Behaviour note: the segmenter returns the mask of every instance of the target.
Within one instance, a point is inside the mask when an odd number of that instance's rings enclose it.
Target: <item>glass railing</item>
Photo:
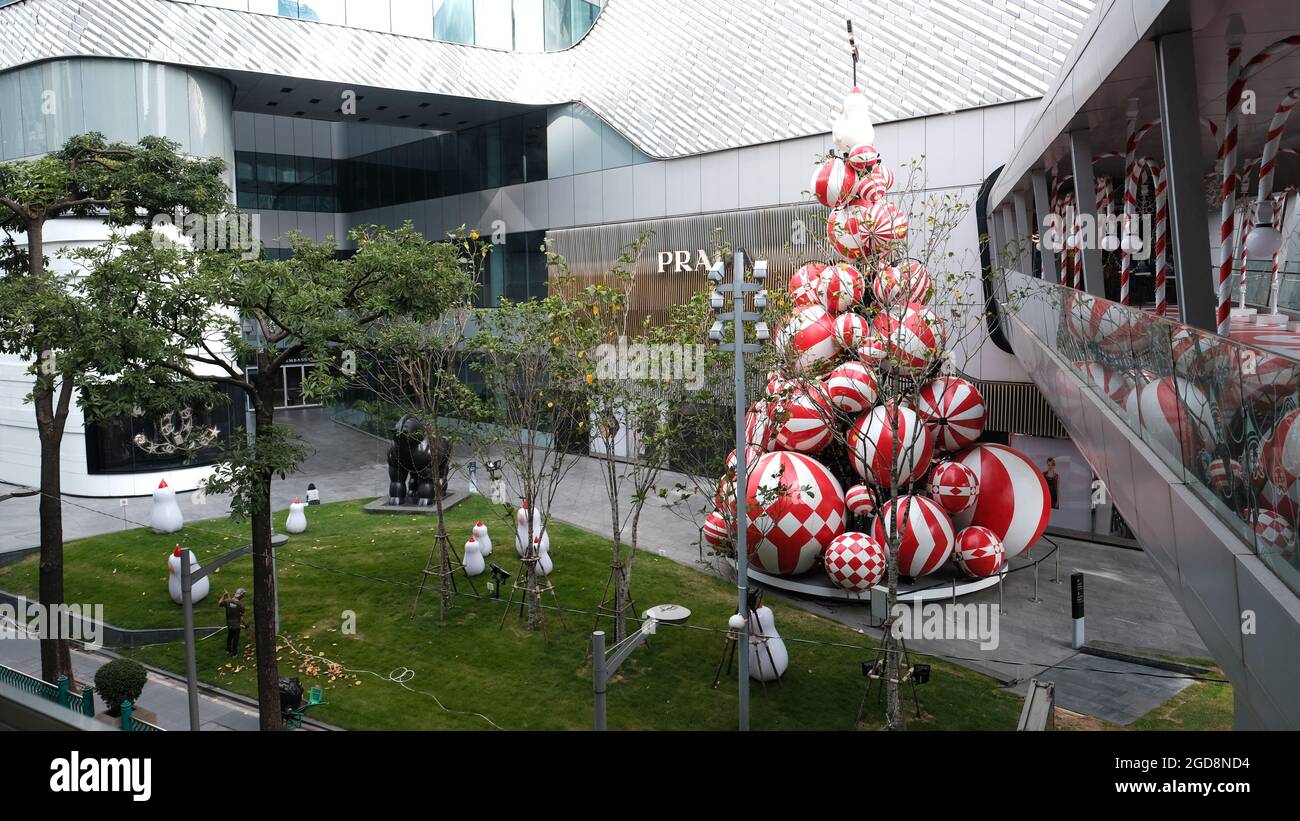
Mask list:
[[[1004,328],[1009,332],[1012,316],[1100,399],[1256,553],[1295,593],[1300,594],[1300,557],[1297,553],[1297,525],[1300,521],[1300,423],[1300,360],[1250,346],[1073,289],[1009,271],[996,288]]]

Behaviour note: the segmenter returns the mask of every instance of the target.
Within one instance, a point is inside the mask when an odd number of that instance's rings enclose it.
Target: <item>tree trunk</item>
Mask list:
[[[439,623],[445,623],[446,615],[452,604],[452,593],[450,583],[451,568],[448,552],[449,538],[446,530],[442,488],[439,466],[439,456],[435,454],[433,460],[433,483],[437,522],[436,538],[439,554],[439,584],[440,592]],[[437,444],[436,430],[428,434],[431,438],[431,444]]]
[[[276,583],[272,561],[271,535],[272,531],[270,488],[273,472],[267,467],[257,479],[261,488],[253,505],[252,520],[254,623],[260,730],[280,730],[282,725],[279,686],[275,616]],[[271,433],[273,420],[275,373],[269,371],[269,357],[261,355],[255,384],[258,394],[255,413],[256,427],[254,442],[255,446]]]
[[[51,617],[53,608],[64,603],[63,536],[61,505],[61,477],[60,466],[62,427],[55,418],[53,396],[48,387],[40,388],[40,381],[34,395],[40,444],[40,488],[39,511],[40,535],[39,600]],[[65,636],[41,638],[40,645],[42,678],[53,685],[61,674],[72,680],[70,646]]]

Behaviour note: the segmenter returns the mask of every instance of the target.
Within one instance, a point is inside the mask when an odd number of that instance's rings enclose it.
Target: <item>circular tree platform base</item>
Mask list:
[[[949,600],[983,590],[996,585],[999,579],[998,575],[982,578],[965,577],[951,563],[947,563],[934,573],[906,583],[900,579],[898,587],[898,601],[914,603]],[[783,577],[765,573],[750,567],[748,571],[749,578],[766,586],[785,591],[818,598],[839,600],[870,605],[871,591],[849,591],[835,586],[821,569],[817,568],[795,577]],[[886,586],[882,583],[876,587],[883,592]]]

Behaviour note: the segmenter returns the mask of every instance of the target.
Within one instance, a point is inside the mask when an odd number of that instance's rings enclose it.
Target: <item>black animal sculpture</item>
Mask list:
[[[390,484],[388,505],[403,505],[410,495],[418,506],[428,506],[435,500],[434,473],[434,460],[437,459],[438,497],[446,497],[450,459],[450,446],[441,439],[432,444],[420,422],[413,416],[403,415],[395,425],[387,455]]]

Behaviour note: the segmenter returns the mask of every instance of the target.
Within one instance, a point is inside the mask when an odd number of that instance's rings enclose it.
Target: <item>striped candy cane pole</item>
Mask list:
[[[1167,180],[1164,168],[1153,164],[1150,167],[1155,180],[1155,202],[1156,206],[1155,225],[1155,243],[1154,248],[1156,273],[1154,286],[1156,303],[1156,314],[1163,317],[1167,311],[1166,286],[1168,272],[1167,237],[1168,217]]]
[[[1082,225],[1076,202],[1074,226],[1074,231],[1077,241],[1073,259],[1073,288],[1083,290],[1083,250],[1081,246],[1081,233]]]
[[[1273,185],[1282,134],[1292,111],[1300,100],[1300,88],[1295,88],[1288,92],[1279,103],[1268,130],[1262,154],[1260,158],[1259,181],[1256,202],[1257,209],[1272,196]],[[1279,289],[1279,253],[1274,255],[1270,272],[1269,295],[1270,313],[1277,314],[1277,297]],[[1276,196],[1270,200],[1274,204],[1273,227],[1280,230],[1281,224],[1279,218]],[[1282,197],[1282,202],[1284,207],[1286,197]]]
[[[1239,291],[1238,304],[1241,309],[1246,308],[1247,292],[1247,268],[1248,256],[1245,241],[1246,237],[1254,221],[1254,210],[1250,202],[1246,201],[1241,207],[1239,224],[1237,228],[1235,241],[1239,250],[1240,265],[1239,274]],[[1243,184],[1243,200],[1246,193],[1245,187]]]
[[[1219,334],[1227,336],[1230,330],[1229,284],[1233,262],[1234,213],[1236,208],[1238,119],[1240,105],[1246,82],[1258,71],[1300,46],[1300,35],[1291,35],[1264,48],[1243,66],[1239,38],[1231,42],[1228,54],[1228,89],[1222,141],[1223,173],[1221,221],[1221,241],[1217,276],[1218,300],[1216,320]]]
[[[1285,241],[1273,256],[1270,275],[1269,298],[1269,308],[1271,314],[1278,314],[1278,298],[1280,290],[1280,270],[1283,252],[1286,246]],[[1287,194],[1285,192],[1273,195],[1273,227],[1280,232],[1285,224],[1284,216]]]
[[[1228,50],[1228,85],[1221,151],[1223,162],[1221,221],[1220,242],[1217,277],[1216,331],[1223,336],[1230,335],[1230,281],[1234,257],[1232,241],[1234,236],[1237,180],[1236,176],[1238,127],[1238,115],[1246,77],[1242,69],[1240,41],[1238,37],[1233,39]]]
[[[1130,222],[1136,210],[1137,183],[1139,171],[1136,159],[1137,140],[1136,99],[1130,103],[1134,108],[1127,121],[1125,149],[1125,169],[1123,195],[1123,220],[1121,224],[1121,238],[1125,240],[1132,229]],[[1123,243],[1121,247],[1120,304],[1130,305],[1130,286],[1132,271],[1132,254],[1127,248],[1123,248]]]

